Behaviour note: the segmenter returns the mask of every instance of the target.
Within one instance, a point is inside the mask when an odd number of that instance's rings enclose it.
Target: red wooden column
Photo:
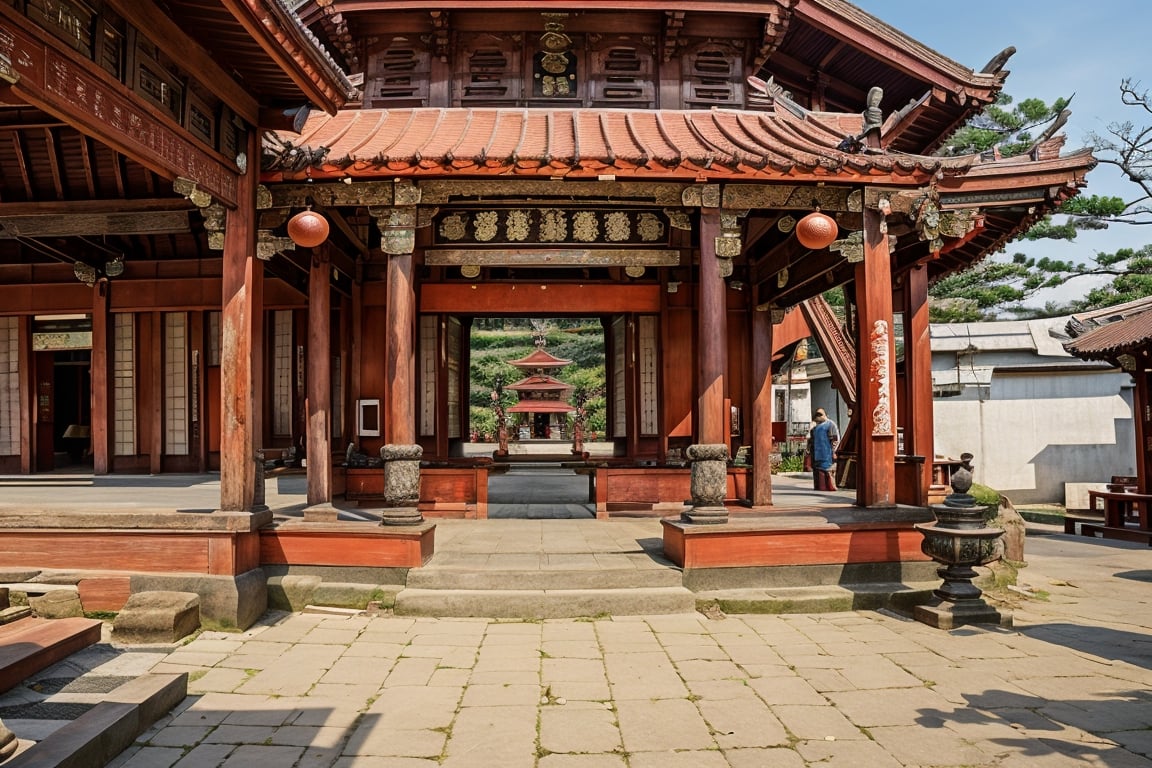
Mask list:
[[[864,260],[857,265],[855,275],[859,325],[858,403],[860,434],[860,453],[857,480],[857,505],[865,507],[889,507],[895,505],[895,406],[893,394],[895,379],[891,261],[882,213],[865,205],[864,216]]]
[[[721,235],[720,209],[701,209],[699,282],[698,299],[698,440],[700,444],[727,444],[729,440],[729,417],[725,407],[725,378],[727,363],[726,285],[721,275],[715,240]]]
[[[331,371],[330,364],[331,314],[330,265],[329,243],[312,249],[309,290],[308,325],[307,406],[307,503],[311,505],[331,503],[332,498],[332,455],[330,439]]]
[[[96,282],[93,291],[92,324],[92,342],[90,364],[91,415],[90,434],[94,475],[108,474],[110,467],[111,444],[109,382],[110,378],[109,355],[109,295],[112,285],[106,281]]]
[[[1149,457],[1150,451],[1149,440],[1152,424],[1149,418],[1151,404],[1150,395],[1152,391],[1149,380],[1152,375],[1147,368],[1143,354],[1139,354],[1137,358],[1136,369],[1133,375],[1135,386],[1134,398],[1135,450],[1135,457],[1138,491],[1145,494],[1152,493],[1152,479],[1149,475]]]
[[[927,267],[922,264],[913,268],[907,275],[903,292],[904,332],[905,385],[904,390],[905,400],[898,405],[905,422],[904,440],[905,454],[924,456],[924,462],[920,468],[920,497],[914,503],[925,506],[932,477],[934,450],[934,425]]]
[[[752,433],[753,483],[751,499],[754,506],[769,505],[772,499],[771,456],[773,447],[772,430],[772,413],[773,401],[771,368],[773,341],[773,325],[770,311],[762,311],[754,309],[752,313],[752,411],[750,424]]]
[[[221,509],[228,511],[247,511],[252,509],[255,490],[255,452],[262,440],[262,418],[261,409],[263,378],[259,362],[263,343],[263,263],[256,257],[256,193],[259,151],[257,132],[253,130],[248,143],[248,171],[238,179],[238,207],[227,211],[223,253],[222,298],[221,392],[222,396],[220,449],[221,457]]]
[[[416,309],[413,282],[413,255],[409,253],[387,256],[387,300],[386,377],[388,401],[384,433],[386,444],[411,445],[416,443],[415,407],[415,355],[414,342]]]

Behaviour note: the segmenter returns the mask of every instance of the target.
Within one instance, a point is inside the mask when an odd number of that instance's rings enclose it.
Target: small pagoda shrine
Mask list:
[[[567,438],[567,416],[578,409],[567,401],[574,388],[554,376],[553,372],[558,371],[573,361],[555,357],[544,349],[545,343],[543,336],[537,336],[535,342],[536,348],[527,356],[508,362],[525,373],[524,377],[505,388],[516,392],[518,403],[508,409],[508,413],[517,415],[512,426],[514,436],[518,439],[554,439],[561,440]]]

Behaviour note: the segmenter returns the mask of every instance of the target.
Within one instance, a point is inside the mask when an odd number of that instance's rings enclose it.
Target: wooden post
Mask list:
[[[34,412],[38,406],[36,392],[36,362],[33,351],[32,332],[32,317],[28,315],[21,315],[18,322],[18,350],[20,414],[20,470],[22,474],[29,474],[33,472],[35,465],[34,459],[36,448],[34,437],[35,427]]]
[[[928,280],[927,267],[921,263],[907,274],[904,291],[904,313],[905,401],[898,404],[905,421],[904,454],[924,456],[924,461],[920,468],[920,498],[913,502],[918,505],[927,505],[927,495],[932,482],[934,450],[934,423],[931,366],[931,349],[928,298]]]
[[[886,231],[883,226],[883,215],[875,209],[864,207],[864,261],[857,265],[855,274],[859,332],[858,396],[860,435],[860,452],[857,479],[857,505],[864,507],[890,507],[895,505],[895,417],[893,391],[895,380],[891,262]]]
[[[727,341],[726,284],[721,276],[719,263],[716,253],[716,240],[721,234],[719,209],[702,209],[701,214],[698,319],[697,331],[698,341],[698,442],[702,444],[727,444],[729,440],[729,415],[725,411],[725,376],[727,365]]]
[[[91,415],[90,436],[94,475],[108,474],[110,467],[110,444],[109,351],[109,305],[111,284],[105,280],[96,283],[93,290],[92,325],[92,342],[90,364]]]
[[[1152,493],[1152,480],[1149,476],[1149,462],[1150,412],[1150,374],[1143,354],[1139,354],[1133,376],[1135,387],[1134,397],[1135,451],[1135,458],[1138,492],[1143,494]]]
[[[772,426],[772,413],[773,401],[771,365],[772,361],[773,331],[771,312],[752,309],[752,414],[748,423],[752,433],[753,483],[751,498],[753,506],[771,505],[772,497],[771,456],[773,449]]]
[[[331,304],[329,243],[312,249],[309,287],[307,372],[306,377],[307,399],[307,501],[309,505],[330,503],[332,499],[332,454],[330,440],[331,369],[330,360],[330,316]]]
[[[149,386],[154,407],[149,432],[149,473],[155,475],[162,473],[162,459],[164,447],[165,419],[164,378],[164,318],[163,313],[155,311],[151,313],[151,356],[152,364],[149,370]]]
[[[386,351],[387,417],[384,430],[386,444],[411,445],[416,443],[415,402],[415,361],[414,357],[415,301],[412,279],[413,273],[413,257],[411,253],[387,255],[387,326]]]
[[[227,511],[248,511],[252,510],[255,491],[255,453],[262,440],[262,422],[260,407],[263,379],[258,362],[263,344],[263,265],[256,256],[256,193],[259,151],[257,132],[253,131],[248,140],[248,170],[238,181],[239,206],[227,212],[223,254],[222,301],[221,391],[222,395],[220,452],[221,456],[221,509]]]

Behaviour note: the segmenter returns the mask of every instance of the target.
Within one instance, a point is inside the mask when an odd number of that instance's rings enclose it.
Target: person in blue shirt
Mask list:
[[[809,445],[815,491],[833,491],[837,490],[832,472],[835,466],[835,450],[840,438],[836,423],[829,419],[823,408],[818,408],[815,412],[814,419],[815,423],[810,432]]]

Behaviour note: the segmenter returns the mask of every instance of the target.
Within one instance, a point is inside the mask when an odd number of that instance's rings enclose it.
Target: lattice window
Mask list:
[[[495,38],[491,34],[462,40],[456,71],[456,87],[454,99],[457,105],[473,104],[492,106],[504,106],[515,105],[521,98],[521,65],[520,52],[514,40],[509,38]]]
[[[280,436],[291,436],[292,430],[293,340],[293,313],[289,310],[281,310],[273,312],[273,353],[272,378],[273,434]]]
[[[705,45],[683,58],[684,76],[684,100],[686,108],[706,108],[717,105],[743,106],[743,57],[729,46]]]
[[[606,106],[617,104],[649,108],[654,106],[653,55],[648,49],[630,42],[615,42],[602,47],[596,51],[592,59],[593,66],[592,83],[593,99],[596,105]]]
[[[20,402],[19,319],[15,317],[0,317],[0,455],[19,455],[21,438]]]
[[[460,381],[462,346],[462,330],[460,320],[451,317],[448,321],[446,342],[447,350],[447,399],[448,421],[448,438],[461,438],[461,392]]]
[[[189,433],[188,424],[189,403],[187,313],[164,313],[164,391],[165,455],[187,455],[189,447],[188,438]]]
[[[390,46],[369,56],[364,101],[364,107],[391,106],[419,107],[427,105],[430,75],[430,54],[406,40],[396,38]]]
[[[127,313],[118,313],[113,316],[113,414],[114,440],[113,449],[114,455],[130,456],[137,454],[136,413],[135,349],[135,316]]]
[[[637,400],[639,411],[640,435],[655,435],[659,434],[658,421],[657,340],[657,317],[650,315],[640,316],[638,324],[639,334],[638,342],[639,388]]]
[[[420,342],[420,431],[421,436],[431,436],[435,434],[436,407],[437,401],[436,395],[437,383],[436,371],[437,349],[437,316],[425,315],[420,317],[420,326],[419,330]]]
[[[613,426],[613,437],[625,437],[627,433],[627,391],[626,380],[627,376],[626,353],[627,346],[626,333],[627,325],[623,317],[616,317],[612,323],[612,357],[613,361],[612,376]]]

